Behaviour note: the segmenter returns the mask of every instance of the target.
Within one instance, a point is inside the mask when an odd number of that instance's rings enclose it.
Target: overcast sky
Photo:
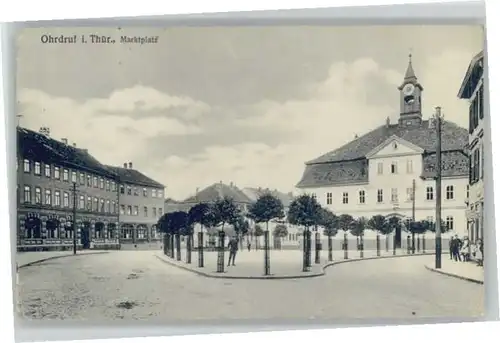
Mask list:
[[[25,30],[18,39],[18,113],[23,113],[20,125],[35,130],[42,126],[50,126],[52,138],[65,138],[90,152],[103,163],[117,165],[132,161],[135,168],[167,186],[167,197],[182,199],[194,193],[196,189],[221,181],[243,187],[268,187],[291,192],[302,175],[305,161],[315,158],[384,123],[388,115],[394,122],[399,116],[399,87],[407,66],[410,48],[416,74],[424,88],[422,99],[425,117],[430,117],[435,106],[442,106],[446,119],[467,128],[468,104],[456,96],[470,59],[483,48],[482,28],[474,26],[450,26],[304,27],[234,27],[143,29],[134,28]],[[111,35],[118,40],[120,35],[160,36],[156,45],[41,44],[42,34],[67,35],[91,33]]]

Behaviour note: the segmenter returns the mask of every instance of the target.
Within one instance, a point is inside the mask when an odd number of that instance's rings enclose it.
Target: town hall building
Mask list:
[[[397,123],[391,123],[388,117],[384,124],[338,148],[306,163],[302,178],[296,186],[301,193],[313,194],[322,206],[331,209],[336,215],[349,214],[356,218],[363,217],[368,219],[375,215],[397,216],[407,225],[413,220],[428,220],[434,222],[436,211],[436,186],[435,175],[437,133],[434,119],[424,120],[422,114],[422,95],[424,88],[419,82],[414,71],[410,54],[409,62],[403,81],[399,88],[400,115]],[[442,120],[442,219],[452,232],[462,235],[467,235],[466,203],[469,174],[469,164],[466,149],[468,142],[468,131],[451,122]],[[395,234],[398,242],[401,238],[401,231]]]

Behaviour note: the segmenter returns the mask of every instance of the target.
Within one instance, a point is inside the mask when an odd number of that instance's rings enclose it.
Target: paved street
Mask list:
[[[104,319],[115,320],[124,318],[143,320],[153,318],[166,322],[175,320],[246,319],[274,319],[396,318],[448,316],[465,317],[481,315],[483,306],[483,286],[433,273],[424,268],[426,257],[414,257],[366,261],[343,264],[329,268],[326,276],[309,279],[281,280],[234,280],[210,279],[170,266],[159,260],[149,251],[124,251],[51,260],[41,264],[24,268],[19,271],[21,301],[20,308],[25,318],[42,319]]]

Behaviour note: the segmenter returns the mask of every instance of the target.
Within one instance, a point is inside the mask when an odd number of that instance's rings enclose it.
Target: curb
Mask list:
[[[450,277],[456,278],[462,280],[478,284],[484,284],[484,281],[479,280],[472,278],[467,277],[447,272],[446,272],[424,265],[425,268],[430,271],[433,272]]]
[[[31,266],[37,264],[45,262],[51,260],[62,258],[73,257],[89,255],[102,254],[106,254],[110,252],[106,251],[100,251],[98,252],[90,252],[82,254],[78,254],[74,255],[73,254],[53,256],[34,261],[21,265],[18,265],[17,269],[19,269]]]
[[[258,276],[234,276],[216,275],[179,264],[175,261],[166,260],[156,254],[155,255],[156,258],[165,263],[183,270],[191,272],[195,274],[209,278],[224,279],[265,280],[294,279],[298,279],[311,278],[323,276],[326,274],[326,269],[335,265],[346,263],[370,260],[387,259],[391,258],[421,256],[432,255],[436,253],[420,253],[422,254],[404,255],[395,255],[379,256],[363,258],[356,258],[344,260],[340,260],[327,263],[321,267],[321,271],[308,274],[286,275],[278,276],[280,275]]]

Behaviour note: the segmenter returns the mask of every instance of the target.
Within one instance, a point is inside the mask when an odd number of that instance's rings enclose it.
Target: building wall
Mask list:
[[[119,218],[121,229],[121,239],[141,240],[146,239],[158,239],[159,235],[156,229],[156,225],[159,218],[164,214],[164,189],[131,184],[121,184],[119,188],[120,211]]]
[[[56,165],[46,164],[40,161],[29,161],[18,155],[17,162],[17,176],[18,184],[17,189],[18,211],[18,244],[22,246],[26,245],[49,244],[72,244],[72,232],[71,227],[73,219],[73,182],[77,183],[77,238],[80,244],[81,237],[80,232],[84,227],[89,232],[90,238],[95,244],[117,244],[115,231],[111,230],[118,221],[118,195],[115,180],[105,178],[100,175],[79,170],[74,170]],[[26,229],[26,223],[39,220],[42,228],[41,232]],[[90,184],[87,184],[87,177],[90,177]],[[83,202],[79,201],[82,196]],[[30,199],[25,199],[28,195]]]
[[[484,216],[483,211],[484,205],[483,160],[484,148],[483,144],[484,122],[484,95],[482,95],[484,87],[484,79],[482,76],[469,101],[470,111],[469,116],[477,115],[477,127],[472,126],[473,123],[470,119],[469,136],[469,154],[471,169],[469,192],[467,215],[468,220],[469,234],[472,242],[483,238],[483,229]],[[475,161],[477,158],[477,164]]]

